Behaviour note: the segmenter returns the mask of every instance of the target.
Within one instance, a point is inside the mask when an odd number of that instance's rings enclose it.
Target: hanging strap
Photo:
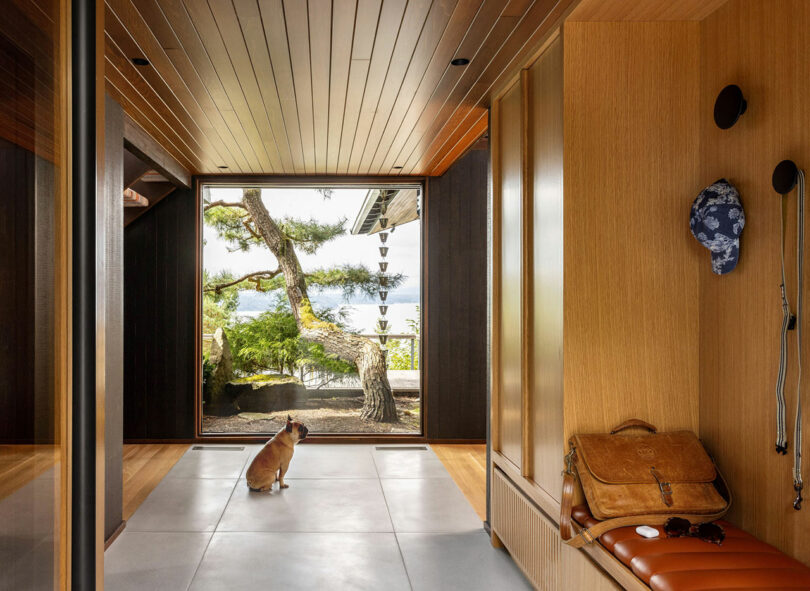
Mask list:
[[[802,477],[802,403],[801,388],[802,366],[802,312],[804,225],[805,183],[804,170],[798,170],[797,254],[797,363],[798,371],[796,399],[797,403],[796,418],[794,436],[794,464],[793,471],[794,489],[797,494],[792,507],[797,510],[801,510],[803,484]]]
[[[780,287],[783,317],[781,329],[779,366],[776,386],[777,422],[776,451],[781,454],[787,454],[786,421],[785,409],[786,407],[784,391],[787,370],[788,348],[788,331],[793,329],[795,324],[795,316],[792,315],[786,289],[785,256],[785,232],[787,221],[787,195],[782,195],[781,202],[781,282]]]

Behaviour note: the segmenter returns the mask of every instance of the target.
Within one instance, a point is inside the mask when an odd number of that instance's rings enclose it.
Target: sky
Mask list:
[[[333,223],[345,217],[347,233],[326,244],[315,254],[311,255],[298,251],[298,256],[304,271],[320,267],[326,268],[347,263],[364,264],[372,270],[378,269],[380,239],[377,235],[351,235],[350,231],[366,195],[367,189],[335,189],[331,199],[325,199],[316,190],[303,188],[267,188],[262,190],[262,198],[273,218],[289,217]],[[412,222],[397,228],[389,237],[387,244],[390,248],[388,255],[388,273],[403,273],[406,277],[402,285],[391,293],[390,298],[394,297],[396,291],[400,292],[400,300],[418,302],[420,266],[420,226],[418,222]],[[276,261],[268,249],[254,248],[247,252],[228,252],[228,245],[218,237],[213,229],[204,226],[205,245],[203,255],[203,267],[211,274],[227,269],[236,276],[259,270],[276,268]],[[221,188],[210,188],[210,200],[237,201],[241,200],[241,189]],[[357,299],[354,303],[373,303],[366,299]],[[318,295],[312,294],[316,304]]]

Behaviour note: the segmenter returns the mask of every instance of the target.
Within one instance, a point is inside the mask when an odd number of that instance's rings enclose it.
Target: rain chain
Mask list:
[[[389,248],[386,244],[390,233],[386,231],[388,224],[388,219],[386,216],[388,201],[388,193],[383,190],[380,208],[380,215],[379,222],[381,229],[379,233],[381,243],[379,250],[382,259],[379,263],[380,272],[378,277],[379,283],[379,293],[380,302],[379,306],[380,316],[378,320],[379,333],[379,339],[386,364],[387,366],[387,337],[388,321],[386,317],[388,306],[386,302],[390,285],[390,280],[387,272],[388,264],[386,259]]]

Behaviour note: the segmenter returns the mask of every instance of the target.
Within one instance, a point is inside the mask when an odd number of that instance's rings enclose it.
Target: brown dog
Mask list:
[[[273,484],[278,480],[282,489],[290,487],[284,481],[284,476],[287,471],[294,452],[294,445],[305,438],[309,431],[301,422],[293,422],[292,418],[288,415],[286,426],[273,437],[259,452],[253,460],[246,474],[247,484],[251,490],[262,492],[270,490]]]

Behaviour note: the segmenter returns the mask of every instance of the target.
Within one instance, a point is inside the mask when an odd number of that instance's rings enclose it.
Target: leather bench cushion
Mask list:
[[[751,569],[739,568],[732,570],[727,569],[673,572],[654,575],[650,584],[653,591],[690,591],[713,590],[726,590],[730,587],[750,589],[760,589],[764,586],[786,590],[791,589],[810,589],[810,573],[797,569]]]
[[[634,571],[641,579],[648,583],[654,575],[672,572],[686,571],[751,568],[760,569],[801,569],[802,565],[795,560],[779,552],[743,552],[709,553],[690,552],[686,553],[656,554],[634,558],[631,564]]]
[[[635,527],[618,528],[602,535],[599,542],[655,591],[681,591],[753,589],[763,590],[774,589],[810,589],[810,568],[725,521],[718,521],[725,531],[727,537],[721,546],[690,537],[667,538],[659,526],[659,538],[644,538],[635,533]],[[573,518],[583,526],[591,527],[599,522],[591,516],[586,506],[578,506],[573,509]]]

